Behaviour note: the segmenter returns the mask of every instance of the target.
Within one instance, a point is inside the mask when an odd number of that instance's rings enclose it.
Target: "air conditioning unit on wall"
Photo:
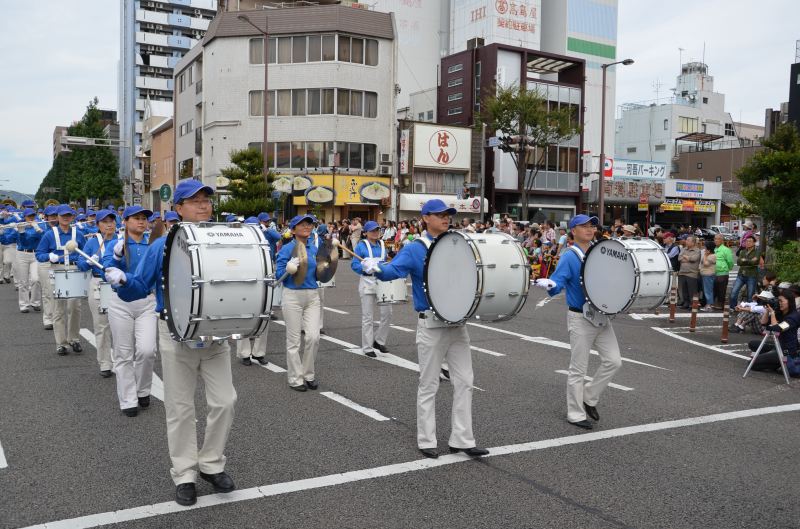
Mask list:
[[[423,182],[414,182],[413,188],[414,192],[414,193],[418,193],[423,194],[421,193],[426,193],[426,184]]]
[[[383,164],[391,164],[391,154],[387,153],[382,153],[380,156],[380,163]]]
[[[392,174],[392,170],[391,166],[386,165],[382,165],[381,164],[379,173],[382,175],[390,175]]]

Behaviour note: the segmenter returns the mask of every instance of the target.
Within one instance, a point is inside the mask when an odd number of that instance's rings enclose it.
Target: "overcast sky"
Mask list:
[[[97,95],[101,108],[117,109],[117,64],[119,49],[119,0],[40,0],[22,2],[5,2],[0,30],[0,51],[4,60],[3,79],[0,90],[0,188],[34,193],[52,163],[52,132],[56,125],[67,125],[81,117],[89,100]],[[680,64],[679,48],[684,48],[683,61],[702,58],[705,41],[705,57],[717,91],[726,93],[726,108],[736,120],[763,125],[764,109],[788,100],[789,68],[795,57],[795,40],[800,38],[800,0],[674,0],[667,2],[656,0],[619,0],[618,58],[634,58],[636,64],[618,70],[617,103],[656,99],[655,82],[661,81],[660,98],[670,95]]]

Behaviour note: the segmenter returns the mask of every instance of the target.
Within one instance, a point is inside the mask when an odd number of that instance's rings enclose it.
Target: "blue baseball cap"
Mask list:
[[[175,212],[173,211],[169,211],[164,214],[164,220],[165,222],[174,221],[179,221],[180,219],[179,215]]]
[[[124,211],[125,207],[125,206],[120,205],[117,209],[118,213],[120,211]]]
[[[570,220],[568,225],[570,229],[571,229],[577,226],[585,224],[589,222],[596,226],[600,223],[596,216],[590,216],[583,214],[578,214]]]
[[[176,187],[173,199],[173,203],[177,204],[180,203],[187,198],[191,198],[201,190],[205,191],[209,195],[214,195],[214,188],[208,185],[204,185],[201,181],[193,179],[186,179],[179,182]]]
[[[148,222],[153,222],[156,220],[161,218],[160,212],[156,211],[148,218]]]
[[[116,219],[116,214],[113,210],[107,209],[102,209],[97,212],[96,216],[96,220],[98,223],[107,217],[112,217],[115,221]]]
[[[312,223],[317,223],[318,221],[315,216],[310,214],[304,215],[298,215],[292,218],[289,223],[289,229],[293,229],[300,223],[306,220],[310,221]]]
[[[238,219],[237,215],[233,214],[231,214],[226,216],[226,222],[237,222],[238,220]]]
[[[85,212],[84,208],[78,208],[77,212],[80,214],[86,213]]]
[[[44,212],[43,210],[44,215],[56,215],[57,213],[58,207],[54,205],[50,205],[45,207]]]
[[[257,218],[259,222],[267,222],[271,220],[271,216],[268,213],[264,212],[260,212]]]
[[[27,208],[35,208],[36,204],[34,200],[29,199],[24,201],[21,204],[22,207]]]
[[[141,205],[133,205],[125,208],[122,216],[123,219],[127,219],[131,216],[142,213],[149,218],[153,213],[152,211],[144,209]]]
[[[68,205],[64,204],[60,204],[57,208],[56,214],[60,216],[63,215],[75,215],[76,212]]]
[[[36,215],[36,212],[31,208],[25,208],[22,213],[23,217],[26,217]]]
[[[364,224],[363,231],[365,232],[369,232],[380,228],[379,224],[375,221],[369,221]]]
[[[114,209],[114,205],[113,203],[109,203],[106,205],[106,209],[112,210]]]
[[[88,209],[87,208],[86,213],[87,218],[91,216],[95,216],[97,214],[94,210],[90,209]]]
[[[85,221],[86,219],[86,215],[82,213],[79,213],[76,218],[76,221]]]
[[[457,212],[455,208],[449,207],[440,199],[431,199],[426,202],[422,207],[421,212],[422,215],[429,215],[429,214],[446,212],[451,215],[455,215]]]
[[[246,224],[258,224],[259,222],[258,218],[255,216],[251,216],[247,218],[246,218],[244,222]]]

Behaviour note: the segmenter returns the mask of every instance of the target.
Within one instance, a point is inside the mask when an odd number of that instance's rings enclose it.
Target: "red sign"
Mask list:
[[[613,177],[613,158],[605,157],[603,167],[603,176],[609,178]]]

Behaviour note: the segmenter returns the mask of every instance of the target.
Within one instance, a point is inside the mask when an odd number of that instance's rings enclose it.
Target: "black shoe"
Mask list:
[[[364,352],[365,356],[372,358],[376,358],[377,356],[374,350],[369,350],[371,351]]]
[[[136,417],[138,414],[138,407],[133,407],[129,408],[126,408],[121,411],[128,417]]]
[[[376,340],[373,344],[373,348],[385,354],[389,352],[385,345],[381,345]]]
[[[267,365],[269,362],[264,355],[260,357],[252,357],[261,365]]]
[[[241,363],[246,366],[248,366],[252,365],[252,362],[250,358],[251,357],[241,358]]]
[[[479,457],[484,456],[489,454],[489,451],[486,449],[477,447],[467,448],[459,448],[449,447],[450,452],[453,453],[463,452],[465,454],[471,457]]]
[[[442,368],[441,370],[441,374],[444,378],[444,379],[449,381],[450,379],[450,375],[449,370]]]
[[[224,471],[216,474],[208,474],[201,472],[199,472],[200,477],[204,480],[212,484],[215,492],[222,493],[228,493],[234,491],[236,487],[232,479]]]
[[[101,370],[100,372],[100,376],[104,378],[108,378],[112,376],[112,371],[110,370]]]
[[[303,385],[298,385],[296,386],[290,385],[290,388],[294,390],[299,392],[303,392],[307,391],[306,387],[303,383]]]
[[[41,307],[37,307],[36,306],[32,307],[35,312],[41,312]]]
[[[143,397],[138,397],[138,405],[143,409],[147,409],[150,405],[150,395]]]
[[[57,347],[57,354],[61,356],[64,356],[68,354],[68,351],[66,347],[62,345]]]
[[[51,324],[45,324],[44,327],[45,330],[53,330],[53,325]]]
[[[73,341],[70,345],[74,353],[80,353],[83,351],[82,347],[78,341]]]
[[[569,424],[588,430],[594,429],[592,423],[587,420],[583,419],[585,420],[575,422],[569,421],[568,420]]]
[[[21,313],[28,313],[31,311],[27,308],[25,308],[20,310]]]
[[[420,448],[419,450],[422,455],[427,458],[436,459],[440,456],[435,448]]]
[[[596,421],[599,421],[599,414],[596,407],[594,406],[587,405],[584,401],[583,405],[586,412],[588,416],[592,419]]]
[[[319,385],[317,380],[312,380],[310,381],[305,381],[305,385],[308,389],[313,390],[317,390]]]
[[[190,506],[195,504],[197,500],[196,488],[195,483],[183,483],[176,486],[176,501],[179,505],[186,506]]]

